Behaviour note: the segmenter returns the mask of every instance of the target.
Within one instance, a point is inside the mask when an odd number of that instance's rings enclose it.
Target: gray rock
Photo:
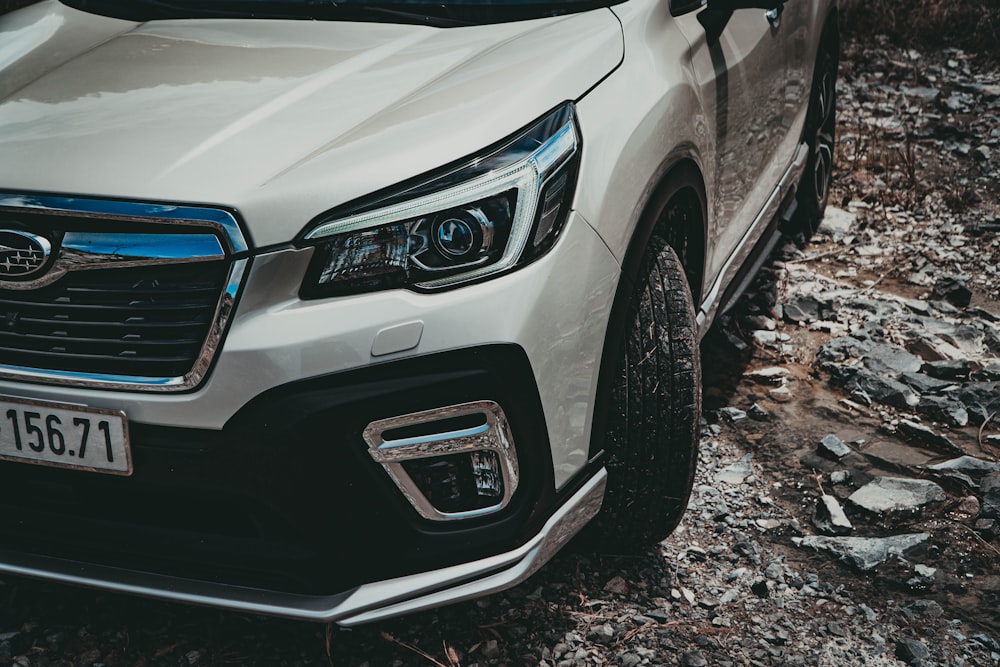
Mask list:
[[[814,510],[813,521],[818,530],[826,535],[840,536],[849,534],[853,531],[853,527],[836,498],[825,494],[818,499]]]
[[[862,358],[872,347],[871,343],[865,342],[851,336],[846,336],[833,339],[824,344],[817,352],[817,361],[821,363],[838,362],[842,362],[849,359]]]
[[[757,421],[768,421],[770,418],[768,411],[757,403],[753,403],[747,411],[749,417]]]
[[[978,370],[979,365],[971,361],[962,359],[957,360],[947,359],[924,363],[921,368],[922,372],[932,377],[944,380],[967,379],[969,375]]]
[[[1000,382],[968,382],[963,384],[961,389],[956,392],[956,398],[965,405],[969,413],[971,423],[978,425],[983,424],[991,414],[1000,412]]]
[[[853,493],[847,500],[861,508],[874,513],[918,510],[931,503],[943,501],[947,496],[938,484],[928,480],[888,477],[878,477]]]
[[[990,147],[986,145],[980,145],[974,149],[972,154],[974,158],[980,161],[987,162],[991,160],[992,156],[992,151]]]
[[[951,472],[950,471],[966,473],[972,476],[978,476],[987,473],[996,472],[1000,472],[1000,462],[994,461],[989,461],[968,456],[963,456],[943,462],[925,467],[930,470]]]
[[[922,395],[927,394],[938,394],[951,387],[955,387],[955,382],[949,380],[937,379],[926,374],[915,372],[905,372],[900,374],[898,379],[909,386]],[[924,364],[923,368],[927,367],[928,364]]]
[[[874,401],[902,409],[907,410],[915,407],[919,404],[920,398],[910,387],[896,380],[860,370],[847,384],[848,391],[862,391],[869,395]]]
[[[601,643],[608,643],[612,642],[616,634],[613,627],[608,623],[593,626],[588,633],[588,639]]]
[[[895,648],[895,656],[908,665],[920,664],[922,660],[929,656],[929,651],[923,643],[917,640],[908,638],[903,638],[898,641]]]
[[[817,232],[824,233],[839,238],[849,233],[857,221],[857,216],[853,213],[844,210],[831,205],[827,207],[822,221]]]
[[[747,419],[747,413],[740,409],[733,407],[723,407],[717,411],[720,418],[731,423],[735,423]]]
[[[682,653],[680,660],[681,667],[707,667],[708,663],[707,659],[697,650],[693,650]]]
[[[890,375],[894,377],[900,373],[908,372],[914,373],[920,370],[923,364],[920,358],[906,351],[891,345],[883,343],[878,343],[872,347],[863,360],[866,367],[876,373]]]
[[[935,297],[943,299],[960,308],[964,308],[968,306],[971,301],[972,293],[965,285],[962,281],[955,278],[946,277],[937,281],[934,286],[932,292]]]
[[[883,538],[810,536],[792,539],[797,545],[829,553],[844,562],[862,571],[869,571],[884,563],[893,556],[902,556],[905,552],[929,539],[929,534],[925,533],[904,534]]]
[[[788,377],[790,373],[786,368],[775,366],[747,372],[746,377],[760,384],[780,386],[784,383],[784,378]]]
[[[834,460],[838,460],[851,453],[850,449],[839,437],[834,434],[828,434],[820,441],[818,450],[821,455]]]
[[[917,87],[901,86],[900,91],[904,96],[915,98],[925,102],[931,102],[938,98],[941,94],[940,89],[931,87]]]
[[[981,482],[981,505],[980,518],[993,519],[1000,519],[1000,473],[990,473],[983,478]]]
[[[634,653],[624,653],[618,657],[618,663],[623,667],[637,667],[642,662],[643,658]]]
[[[944,423],[952,427],[962,428],[968,425],[970,417],[966,408],[961,402],[944,397],[922,395],[916,408],[924,415],[936,421]]]
[[[900,433],[909,438],[929,446],[937,450],[960,455],[964,455],[964,451],[945,436],[937,433],[928,427],[908,420],[901,420],[898,425],[898,429]]]
[[[844,484],[848,482],[851,478],[851,472],[847,470],[841,470],[839,471],[835,471],[830,474],[830,482],[833,484]]]
[[[749,476],[754,473],[751,465],[752,455],[747,454],[738,461],[719,471],[715,476],[716,481],[731,484],[740,484]]]

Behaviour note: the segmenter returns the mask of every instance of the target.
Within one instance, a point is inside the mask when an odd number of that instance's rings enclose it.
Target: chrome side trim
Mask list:
[[[778,213],[778,209],[788,188],[798,181],[804,171],[808,155],[808,145],[801,143],[793,160],[786,170],[776,187],[734,251],[729,257],[713,283],[699,307],[696,319],[700,337],[706,333],[720,305],[720,300],[725,289],[739,269],[772,218]]]
[[[506,507],[518,486],[519,474],[517,458],[509,425],[501,407],[493,401],[478,401],[385,419],[370,423],[362,433],[373,459],[381,464],[403,494],[423,518],[439,521],[464,519],[482,516],[499,511]],[[477,451],[491,451],[496,453],[500,461],[504,487],[502,496],[498,503],[484,508],[461,512],[442,512],[433,506],[401,465],[403,461],[451,454],[470,453]],[[485,425],[454,431],[434,433],[403,439],[386,439],[385,434],[391,430],[416,426],[467,415],[482,415],[486,421]]]
[[[225,608],[246,613],[264,614],[317,622],[334,622],[351,626],[410,613],[497,592],[519,584],[537,571],[588,522],[597,514],[602,504],[608,473],[602,468],[561,506],[534,537],[521,547],[502,554],[441,569],[363,585],[350,591],[327,596],[298,595],[177,578],[123,569],[85,564],[47,557],[0,551],[0,573],[36,578],[171,601]]]
[[[0,379],[41,382],[46,384],[116,390],[153,391],[163,392],[188,390],[198,385],[206,375],[228,324],[249,260],[245,258],[234,262],[230,267],[226,286],[217,305],[212,326],[192,369],[186,375],[177,377],[159,377],[131,376],[61,371],[4,365],[0,365]]]
[[[237,221],[231,213],[222,209],[204,207],[66,197],[31,194],[23,194],[0,192],[0,212],[12,213],[27,212],[39,214],[146,223],[180,223],[186,225],[207,227],[219,232],[227,242],[231,253],[240,253],[248,250],[249,246]]]

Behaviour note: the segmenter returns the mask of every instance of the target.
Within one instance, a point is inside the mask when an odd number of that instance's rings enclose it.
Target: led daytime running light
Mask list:
[[[319,240],[343,234],[359,232],[430,215],[515,189],[517,193],[510,236],[503,254],[497,261],[464,273],[418,283],[419,288],[435,288],[472,280],[505,270],[516,264],[528,242],[538,206],[539,195],[546,178],[574,155],[578,144],[575,124],[570,120],[532,153],[514,164],[481,175],[458,185],[385,208],[359,213],[319,225],[304,236],[308,240]]]

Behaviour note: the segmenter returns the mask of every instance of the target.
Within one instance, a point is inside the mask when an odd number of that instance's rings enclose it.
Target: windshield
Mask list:
[[[425,24],[441,27],[450,27],[521,20],[568,14],[611,5],[624,0],[461,0],[393,0],[373,2],[360,0],[60,0],[66,5],[92,13],[138,22],[160,19],[213,18],[240,18],[369,21]]]

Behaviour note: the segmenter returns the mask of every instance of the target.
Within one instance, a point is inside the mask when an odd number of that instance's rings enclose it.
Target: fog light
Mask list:
[[[373,460],[380,463],[421,516],[435,520],[470,518],[496,512],[507,506],[518,485],[518,465],[509,427],[502,409],[493,401],[480,401],[372,422],[363,433]]]
[[[476,451],[466,454],[459,454],[406,461],[401,464],[415,485],[432,506],[442,513],[451,514],[493,507],[499,503],[503,496],[504,486],[500,460],[496,453],[491,451]]]

